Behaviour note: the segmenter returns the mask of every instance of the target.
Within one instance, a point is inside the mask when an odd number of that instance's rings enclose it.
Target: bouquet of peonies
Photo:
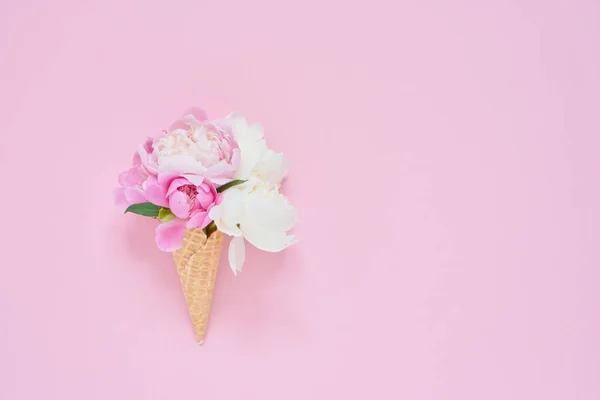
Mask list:
[[[229,264],[235,275],[241,270],[245,259],[245,240],[257,248],[268,252],[278,252],[295,243],[295,237],[287,233],[296,223],[296,211],[278,190],[288,170],[288,163],[283,155],[268,148],[260,124],[250,124],[242,115],[232,114],[224,118],[209,120],[203,110],[194,108],[189,110],[166,130],[153,138],[149,138],[135,151],[132,168],[119,175],[119,187],[114,191],[115,203],[125,211],[157,219],[156,240],[159,249],[173,254],[198,342],[202,343],[204,339],[224,234],[232,236],[228,253]]]

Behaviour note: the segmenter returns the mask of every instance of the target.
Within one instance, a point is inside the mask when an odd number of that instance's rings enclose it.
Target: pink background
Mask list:
[[[600,398],[599,246],[600,234],[600,4],[596,1],[267,1],[72,1],[4,0],[0,5],[0,168],[2,172],[0,283],[0,399],[428,399],[475,400]],[[111,192],[137,144],[171,122],[189,105],[203,106],[213,117],[237,110],[264,124],[271,146],[286,153],[293,165],[286,192],[299,211],[298,245],[279,255],[250,250],[243,273],[235,278],[222,260],[207,342],[203,347],[196,345],[172,259],[153,245],[154,221],[119,213],[111,204]]]

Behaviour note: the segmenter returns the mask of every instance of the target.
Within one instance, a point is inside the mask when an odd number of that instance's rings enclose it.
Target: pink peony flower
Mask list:
[[[148,200],[154,204],[170,209],[174,217],[171,221],[160,224],[156,231],[156,240],[160,249],[164,251],[173,251],[183,245],[183,235],[185,228],[193,228],[204,229],[212,220],[208,215],[211,209],[222,201],[222,195],[217,192],[215,186],[209,181],[197,176],[188,175],[186,176],[177,176],[163,177],[160,182],[155,177],[150,177],[147,182],[146,192]]]
[[[182,118],[174,122],[169,128],[149,146],[142,146],[138,151],[143,167],[150,173],[158,175],[158,181],[164,181],[163,176],[182,175],[198,175],[217,185],[225,184],[232,179],[240,164],[240,150],[232,132],[231,123],[228,119],[207,121],[206,114],[203,110],[195,108],[187,111]]]

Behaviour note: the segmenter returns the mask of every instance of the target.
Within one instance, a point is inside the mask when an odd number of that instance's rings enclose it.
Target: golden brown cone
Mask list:
[[[204,342],[219,262],[223,237],[222,231],[214,231],[206,241],[206,235],[199,229],[186,229],[184,237],[184,246],[172,254],[180,277],[182,287],[191,318],[197,340],[200,345]]]

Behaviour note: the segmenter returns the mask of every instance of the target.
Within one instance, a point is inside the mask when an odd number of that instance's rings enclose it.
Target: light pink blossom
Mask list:
[[[213,183],[219,185],[226,183],[231,180],[239,167],[240,161],[240,150],[232,132],[231,121],[227,119],[217,120],[207,120],[205,111],[194,108],[187,111],[180,119],[176,121],[160,136],[149,146],[142,146],[138,151],[142,164],[147,171],[158,176],[159,181],[163,180],[162,175],[199,175]]]

